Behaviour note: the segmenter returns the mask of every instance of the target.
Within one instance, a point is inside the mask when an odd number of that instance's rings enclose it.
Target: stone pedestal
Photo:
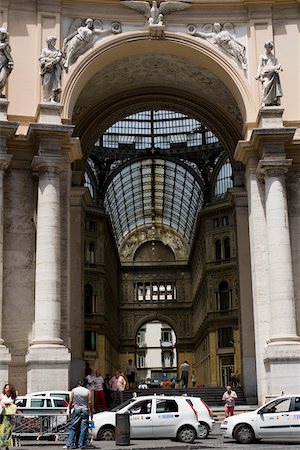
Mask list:
[[[45,102],[39,104],[37,110],[37,122],[40,123],[45,124],[60,125],[61,123],[61,114],[64,106],[59,103],[51,102]]]
[[[52,346],[49,344],[41,345],[43,344],[35,344],[29,348],[28,353],[26,356],[26,362],[28,367],[27,372],[27,392],[29,392],[44,390],[55,390],[59,389],[64,390],[69,390],[69,374],[70,354],[67,348],[63,346]]]

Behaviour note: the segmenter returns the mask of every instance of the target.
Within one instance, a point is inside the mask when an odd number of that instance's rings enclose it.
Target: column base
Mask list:
[[[268,394],[271,396],[278,396],[282,393],[287,394],[298,392],[300,392],[300,379],[299,375],[300,357],[300,342],[285,341],[272,341],[267,346],[264,358],[268,379],[269,390]]]
[[[61,345],[56,346],[54,345],[42,345],[36,344],[29,347],[26,357],[27,369],[27,392],[31,392],[45,390],[55,390],[59,389],[64,390],[69,390],[69,368],[71,356],[67,348]]]
[[[7,347],[5,347],[2,343],[0,346],[0,380],[1,386],[9,382],[9,364],[11,361],[11,355]]]

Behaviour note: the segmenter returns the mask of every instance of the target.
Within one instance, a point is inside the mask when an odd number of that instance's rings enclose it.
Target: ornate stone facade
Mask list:
[[[74,1],[54,0],[17,2],[5,0],[0,9],[0,27],[9,33],[9,57],[2,54],[1,91],[5,98],[0,98],[0,312],[0,382],[14,382],[20,393],[47,388],[69,388],[83,372],[85,359],[103,373],[112,372],[136,352],[136,333],[147,321],[160,320],[173,328],[177,337],[178,364],[188,357],[196,370],[197,378],[206,384],[218,385],[226,383],[226,367],[232,364],[240,373],[245,394],[249,401],[262,401],[269,395],[299,391],[300,310],[299,277],[300,266],[299,143],[299,71],[290,48],[290,42],[298,42],[299,1],[283,0],[256,2],[230,1],[191,3],[189,7],[161,17],[150,15],[145,28],[145,17],[126,7],[126,1]],[[124,152],[113,157],[101,154],[95,174],[98,190],[94,199],[84,185],[86,161],[93,152],[96,143],[111,125],[132,113],[162,109],[185,114],[201,123],[219,137],[220,147],[200,146],[193,156],[183,149],[158,156],[181,164],[205,191],[203,206],[195,224],[194,236],[189,242],[179,231],[154,220],[130,229],[117,244],[101,198],[109,179],[121,168],[107,164],[120,160],[123,164],[140,156]],[[42,91],[37,62],[48,36],[57,37],[57,48],[64,49],[65,70],[59,81],[60,98]],[[260,85],[254,78],[264,45],[273,39],[272,59],[278,58],[285,70],[279,74],[283,89],[271,103],[261,101]],[[227,159],[232,167],[232,186],[223,198],[217,198],[218,171]],[[144,300],[142,294],[159,285],[172,290],[172,301]],[[153,241],[165,261],[146,260]],[[155,156],[151,147],[146,155],[149,160]],[[235,45],[233,53],[229,51],[228,42]],[[221,39],[227,36],[227,49]]]

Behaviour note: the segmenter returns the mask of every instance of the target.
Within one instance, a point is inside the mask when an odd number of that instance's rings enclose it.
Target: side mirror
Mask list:
[[[264,411],[263,410],[259,410],[258,412],[257,410],[257,414],[262,415],[264,414]]]

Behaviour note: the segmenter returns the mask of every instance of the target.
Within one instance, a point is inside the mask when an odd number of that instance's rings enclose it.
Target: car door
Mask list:
[[[153,435],[155,438],[162,437],[176,437],[176,430],[178,429],[181,419],[181,415],[179,409],[178,403],[173,399],[167,399],[155,399],[155,408],[153,418]]]
[[[136,402],[127,409],[130,414],[131,437],[136,438],[151,438],[153,435],[153,422],[152,403],[152,399],[151,398],[147,399],[144,399]]]
[[[291,427],[290,429],[291,437],[295,438],[293,437],[299,438],[300,434],[300,397],[296,397],[293,399],[292,406],[292,410],[290,416],[290,423]]]
[[[290,436],[290,421],[291,413],[290,409],[291,405],[291,398],[287,397],[288,398],[283,398],[277,399],[269,403],[259,410],[256,418],[257,430],[258,435],[263,438],[282,438]]]

